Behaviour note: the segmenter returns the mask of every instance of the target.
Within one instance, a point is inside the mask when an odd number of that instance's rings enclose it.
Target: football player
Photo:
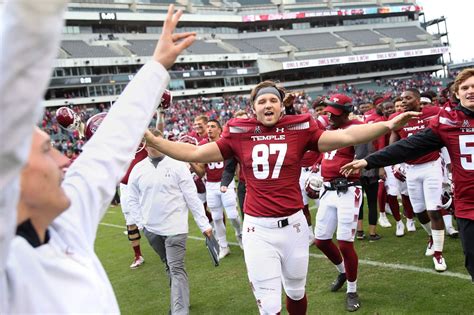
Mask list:
[[[305,314],[307,307],[305,287],[309,256],[308,237],[308,227],[302,210],[303,206],[299,184],[300,166],[299,162],[307,150],[324,152],[347,146],[370,141],[393,129],[399,128],[418,113],[405,113],[391,121],[378,123],[366,126],[354,126],[347,129],[335,131],[322,131],[310,115],[283,116],[285,91],[270,80],[259,83],[252,91],[250,97],[255,118],[247,119],[233,119],[228,122],[226,130],[220,140],[196,147],[188,144],[170,142],[146,133],[147,142],[162,152],[179,160],[205,163],[222,161],[234,156],[239,160],[244,172],[247,186],[243,232],[243,244],[248,276],[261,314],[275,314],[281,311],[281,284],[286,292],[286,308],[290,314]]]
[[[398,142],[362,160],[351,162],[343,167],[343,171],[346,175],[363,168],[370,168],[383,166],[394,162],[396,163],[425,156],[431,152],[437,153],[445,145],[451,158],[452,178],[454,186],[454,194],[455,214],[457,218],[458,226],[465,257],[465,265],[474,282],[474,213],[473,208],[474,200],[472,192],[474,175],[474,151],[472,147],[474,140],[474,96],[474,68],[468,68],[459,73],[452,86],[452,91],[461,103],[451,110],[443,109],[430,121],[429,126],[419,133]]]
[[[242,248],[242,227],[241,219],[237,210],[237,197],[235,191],[235,184],[232,179],[227,186],[223,186],[221,182],[226,164],[231,161],[219,162],[213,162],[204,164],[200,163],[192,163],[191,165],[196,174],[201,177],[206,176],[206,196],[207,204],[211,212],[215,230],[215,234],[220,246],[219,259],[222,259],[231,253],[226,236],[226,227],[224,224],[224,208],[227,216],[233,227],[239,244]],[[199,145],[203,145],[209,142],[215,142],[221,137],[222,129],[220,123],[216,120],[209,120],[207,123],[207,130],[208,138],[202,141]]]

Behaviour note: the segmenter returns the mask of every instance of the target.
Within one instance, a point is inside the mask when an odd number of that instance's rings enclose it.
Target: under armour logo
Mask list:
[[[464,120],[462,124],[462,127],[469,127],[470,125],[468,120]]]
[[[260,134],[261,132],[260,126],[257,126],[254,131],[255,134]]]
[[[276,128],[276,132],[284,132],[284,128]]]
[[[295,228],[297,233],[300,233],[301,232],[300,227],[301,224],[299,223],[295,224],[293,224],[294,229]]]
[[[255,232],[255,227],[247,227],[247,231],[248,233],[251,232]]]

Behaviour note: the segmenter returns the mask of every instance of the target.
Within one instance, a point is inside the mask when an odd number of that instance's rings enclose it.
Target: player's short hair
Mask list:
[[[286,93],[284,88],[280,86],[278,86],[276,82],[270,80],[266,80],[256,85],[252,90],[250,96],[250,100],[252,108],[253,108],[254,104],[254,102],[259,91],[264,88],[271,87],[275,88],[278,92],[280,94],[280,98],[283,105],[283,100],[285,99],[285,95]]]
[[[163,133],[158,129],[154,128],[149,128],[149,131],[156,137],[163,137]]]
[[[204,115],[199,115],[195,117],[194,121],[202,121],[204,124],[208,124],[207,123],[209,120],[208,116]]]
[[[393,98],[392,102],[395,104],[397,102],[402,101],[402,98],[399,96],[395,96],[397,97]]]
[[[220,122],[218,120],[214,119],[209,119],[207,123],[212,123],[210,122],[215,123],[216,123],[219,129],[220,128],[222,131],[222,126]]]
[[[244,110],[239,110],[235,112],[233,116],[235,117],[233,118],[238,118],[244,116],[244,115],[248,116],[248,113]]]
[[[474,76],[474,68],[468,68],[463,70],[456,76],[456,77],[451,87],[451,92],[456,93],[457,93],[458,90],[460,85],[465,81],[471,77]]]
[[[414,94],[417,99],[418,97],[418,100],[421,96],[420,91],[418,89],[414,88],[408,88],[404,91],[409,92],[410,92]]]

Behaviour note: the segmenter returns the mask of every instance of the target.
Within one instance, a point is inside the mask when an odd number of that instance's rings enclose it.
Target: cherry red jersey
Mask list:
[[[197,139],[198,143],[199,143],[204,140],[207,140],[207,134],[205,133],[201,136],[194,131],[193,131],[188,134],[188,135]]]
[[[129,176],[132,170],[135,165],[136,164],[141,161],[148,156],[147,152],[144,147],[141,150],[136,153],[134,158],[131,163],[125,175],[121,181],[121,183],[127,185]]]
[[[455,213],[457,217],[474,220],[474,200],[473,196],[474,186],[474,182],[472,179],[474,176],[474,116],[469,116],[459,110],[441,110],[439,114],[430,123],[430,127],[434,133],[438,135],[448,150],[451,160],[454,188]]]
[[[421,111],[421,115],[416,118],[410,120],[404,127],[397,131],[397,133],[400,137],[402,139],[406,138],[423,130],[429,125],[429,121],[439,113],[440,109],[439,107],[427,106],[429,107],[424,107]],[[440,156],[440,151],[435,151],[416,159],[406,161],[407,164],[421,164],[437,160]],[[388,119],[391,119],[402,113],[398,112],[391,115]]]
[[[309,167],[313,166],[316,162],[320,161],[321,154],[319,152],[311,151],[306,151],[301,162],[301,167]]]
[[[222,177],[225,166],[225,162],[223,161],[219,161],[221,162],[213,162],[205,164],[205,168],[206,178],[207,182],[221,182]],[[199,145],[203,145],[210,142],[207,138],[201,141],[200,141]]]
[[[389,144],[390,134],[391,133],[388,133],[384,135],[375,140],[374,145],[375,150],[377,151],[382,149],[388,145]],[[387,121],[388,119],[387,117],[383,116],[378,120],[375,122],[383,121]]]
[[[348,163],[353,161],[355,157],[355,149],[353,145],[348,147],[342,148],[325,153],[321,163],[321,175],[325,181],[330,181],[334,179],[344,177],[340,172],[340,168],[344,165]],[[353,125],[363,124],[362,122],[356,119],[348,121],[345,125],[342,126],[338,129],[345,129]],[[355,180],[359,179],[360,175],[358,174],[352,174],[347,178],[350,180]]]
[[[239,161],[245,176],[246,184],[245,213],[259,217],[280,217],[292,215],[304,207],[299,184],[302,157],[307,150],[317,150],[319,139],[323,131],[308,113],[303,115],[289,115],[282,117],[273,127],[266,127],[253,118],[247,119],[232,119],[228,122],[222,137],[216,142],[225,160],[235,156]]]
[[[379,121],[385,116],[381,115],[379,115],[374,109],[374,112],[372,114],[368,115],[364,115],[364,122],[368,124],[373,123]]]

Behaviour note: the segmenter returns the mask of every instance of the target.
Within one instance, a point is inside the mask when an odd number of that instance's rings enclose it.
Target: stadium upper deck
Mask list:
[[[247,93],[253,85],[263,79],[275,79],[292,88],[318,89],[324,84],[335,82],[348,82],[404,75],[421,71],[436,71],[442,68],[444,60],[440,57],[449,50],[442,37],[428,33],[420,19],[423,9],[414,3],[403,1],[312,1],[290,0],[228,1],[180,0],[175,3],[185,11],[180,27],[182,31],[192,30],[198,32],[198,40],[180,57],[170,73],[172,78],[170,88],[176,98],[192,95],[214,95]],[[61,48],[59,52],[53,79],[46,97],[46,106],[57,106],[70,103],[81,104],[114,101],[140,66],[150,58],[159,35],[166,8],[171,1],[141,0],[73,0],[69,5]]]

